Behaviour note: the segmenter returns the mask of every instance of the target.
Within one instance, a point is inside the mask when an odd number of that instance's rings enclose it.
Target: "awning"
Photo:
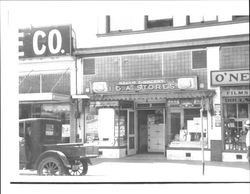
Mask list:
[[[176,91],[161,93],[150,93],[144,94],[146,93],[140,94],[131,93],[121,94],[116,93],[110,94],[95,94],[90,97],[91,100],[126,100],[130,101],[135,100],[152,100],[171,99],[191,98],[207,98],[212,97],[215,95],[215,91],[213,90],[186,90],[184,91]]]
[[[25,103],[34,103],[51,102],[68,102],[70,101],[70,97],[69,95],[54,93],[21,93],[23,94],[19,94],[19,102],[24,104]]]

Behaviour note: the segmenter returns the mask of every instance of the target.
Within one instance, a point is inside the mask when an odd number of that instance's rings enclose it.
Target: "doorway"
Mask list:
[[[171,113],[171,140],[177,140],[178,138],[179,132],[181,128],[181,113],[179,112],[175,112],[177,113]]]
[[[138,110],[137,114],[138,116],[138,146],[138,153],[145,153],[160,152],[164,152],[165,150],[165,109],[161,108],[157,109],[143,110]]]

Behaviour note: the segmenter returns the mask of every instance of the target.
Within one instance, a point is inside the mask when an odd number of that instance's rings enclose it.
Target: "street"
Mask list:
[[[89,170],[86,176],[77,177],[67,176],[51,180],[55,181],[84,182],[147,182],[185,182],[250,182],[250,178],[249,163],[243,162],[205,162],[205,172],[202,176],[202,166],[200,161],[173,161],[162,158],[156,158],[146,159],[135,157],[126,157],[128,158],[116,159],[104,159],[100,158],[92,159],[93,164],[89,166]],[[25,175],[18,177],[22,177],[22,181],[26,180],[31,182],[36,180],[35,175],[41,181],[48,181],[48,178],[44,179],[36,175],[36,171],[24,170],[20,170],[20,175]]]

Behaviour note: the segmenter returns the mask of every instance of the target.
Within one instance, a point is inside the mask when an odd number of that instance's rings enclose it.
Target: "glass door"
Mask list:
[[[134,111],[128,110],[128,121],[127,119],[128,125],[127,123],[128,129],[127,131],[128,135],[128,143],[127,145],[128,155],[131,155],[136,154],[136,141],[135,124],[135,115]]]

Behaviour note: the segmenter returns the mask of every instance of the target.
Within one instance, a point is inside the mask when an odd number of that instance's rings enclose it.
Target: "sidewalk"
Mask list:
[[[246,182],[250,183],[250,172],[249,163],[245,162],[205,162],[205,172],[202,176],[202,166],[201,161],[179,161],[167,160],[163,157],[157,155],[146,158],[137,154],[136,156],[117,159],[108,159],[100,158],[92,159],[93,164],[89,166],[89,170],[86,176],[76,177],[64,177],[63,181],[76,182],[121,182],[132,183],[136,182],[151,183],[155,182],[158,183],[168,183],[189,182],[193,183],[200,182]],[[36,175],[35,171],[30,172],[26,171],[19,171],[23,175]],[[61,180],[59,177],[55,180]]]
[[[105,178],[111,178],[112,181],[114,176],[122,181],[127,181],[131,182],[135,181],[152,182],[250,182],[250,168],[249,163],[245,162],[218,162],[206,161],[204,175],[202,175],[202,165],[201,161],[194,161],[168,160],[165,158],[154,157],[145,159],[145,158],[138,155],[134,157],[129,157],[118,159],[106,159],[98,158],[93,160],[93,165],[89,173],[93,172],[99,174],[100,171],[104,172],[105,170],[107,177]]]

